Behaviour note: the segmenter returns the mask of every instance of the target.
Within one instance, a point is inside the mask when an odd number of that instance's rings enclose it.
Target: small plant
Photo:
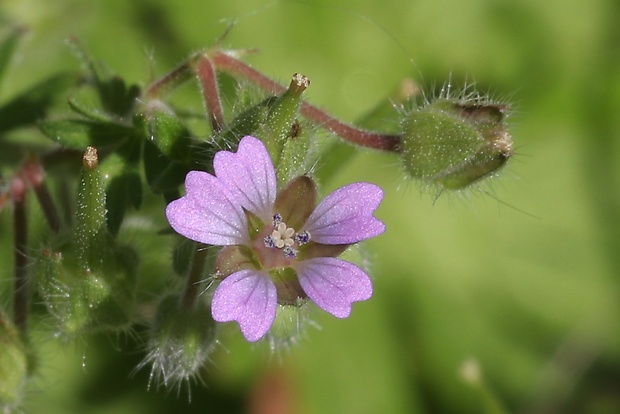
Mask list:
[[[365,148],[392,153],[402,161],[404,174],[443,190],[462,190],[496,174],[512,156],[512,141],[506,129],[507,104],[494,102],[473,93],[456,97],[443,93],[422,103],[403,116],[400,134],[385,134],[345,123],[301,99],[311,80],[297,73],[285,88],[241,61],[246,52],[216,48],[196,53],[166,75],[143,88],[126,82],[89,57],[74,38],[69,41],[87,70],[83,73],[55,75],[0,106],[0,140],[20,161],[1,166],[5,184],[0,195],[0,209],[13,216],[14,234],[13,310],[0,313],[3,346],[0,350],[0,373],[10,373],[0,390],[0,404],[7,409],[20,406],[26,380],[36,373],[36,349],[28,340],[28,323],[33,301],[43,302],[52,331],[59,340],[70,342],[95,332],[127,333],[148,331],[145,357],[139,368],[151,367],[151,381],[157,386],[178,386],[199,376],[213,349],[224,339],[221,324],[235,320],[247,342],[265,340],[273,347],[297,342],[310,308],[319,308],[341,319],[350,316],[353,302],[368,300],[374,291],[366,264],[339,257],[352,245],[384,233],[385,225],[375,214],[385,191],[373,183],[352,183],[320,198],[321,168],[333,172],[347,161],[318,145],[315,133],[320,127],[355,149]],[[204,119],[210,132],[206,136],[194,133],[187,109],[175,107],[167,97],[182,83],[195,80],[205,108]],[[145,273],[141,257],[143,246],[125,235],[129,216],[148,222],[147,239],[157,239],[156,255],[162,259],[159,274]],[[28,207],[33,192],[47,224],[40,248],[31,246]],[[12,142],[4,137],[9,130],[34,125],[47,140],[45,145]],[[65,94],[74,116],[60,118],[48,111]],[[19,36],[18,30],[4,42],[4,65]],[[246,89],[259,90],[265,97],[257,102],[247,99]]]

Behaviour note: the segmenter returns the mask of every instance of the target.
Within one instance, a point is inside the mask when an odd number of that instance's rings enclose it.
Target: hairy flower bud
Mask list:
[[[286,142],[291,136],[301,103],[301,95],[310,84],[309,78],[297,73],[293,75],[288,89],[279,97],[274,102],[271,106],[266,123],[266,130],[262,137],[275,165],[278,166],[280,161],[282,151]]]
[[[137,368],[140,369],[147,365],[151,365],[150,382],[155,381],[167,386],[180,386],[182,382],[186,381],[199,375],[201,369],[207,361],[216,344],[216,329],[215,322],[211,316],[209,306],[202,301],[197,301],[191,309],[180,305],[180,300],[175,294],[165,298],[158,307],[154,322],[151,328],[149,346],[150,352]]]
[[[512,156],[512,140],[506,129],[506,117],[509,105],[486,102],[482,100],[466,101],[447,98],[438,99],[408,114],[403,123],[403,132],[401,156],[406,170],[411,176],[447,189],[461,189],[493,174],[506,164],[507,160]]]
[[[297,121],[297,117],[301,103],[301,95],[311,82],[304,75],[294,74],[287,90],[279,96],[271,96],[238,115],[231,123],[229,127],[221,133],[218,139],[221,143],[234,147],[244,135],[253,134],[260,136],[268,151],[278,172],[278,181],[283,183],[284,177],[290,179],[291,172],[299,169],[299,161],[306,161],[300,154],[306,154],[308,149],[308,142],[297,138],[300,126]]]
[[[131,322],[131,313],[133,309],[138,257],[131,247],[118,245],[107,229],[104,183],[99,170],[99,160],[95,148],[89,147],[83,157],[83,168],[78,191],[76,226],[73,238],[55,240],[51,249],[44,249],[37,261],[41,281],[38,286],[44,302],[55,320],[57,334],[65,338],[72,338],[91,331],[127,329]]]
[[[3,413],[18,412],[24,392],[24,388],[26,381],[32,370],[32,356],[19,331],[9,319],[6,314],[0,311],[0,409]]]

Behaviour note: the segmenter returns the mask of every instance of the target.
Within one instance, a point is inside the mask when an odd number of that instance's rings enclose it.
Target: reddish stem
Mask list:
[[[397,135],[388,135],[377,132],[369,131],[341,122],[324,111],[306,102],[302,102],[300,111],[303,116],[334,133],[344,139],[352,143],[366,147],[385,151],[396,152],[400,151],[401,138]],[[216,51],[209,56],[211,62],[216,68],[245,78],[249,80],[259,87],[271,93],[282,94],[286,88],[273,81],[248,65],[242,62],[230,54],[220,51]]]
[[[150,84],[146,89],[144,93],[144,96],[149,99],[158,98],[166,91],[171,89],[175,86],[189,79],[192,75],[190,63],[192,59],[190,59],[177,67],[156,81]]]
[[[54,233],[58,233],[60,229],[60,219],[55,205],[45,182],[45,174],[38,158],[34,156],[30,156],[22,166],[21,171],[24,177],[33,189],[47,221],[51,229]]]
[[[223,111],[220,98],[219,91],[215,69],[208,56],[203,55],[198,57],[196,64],[195,71],[198,78],[202,93],[204,103],[206,106],[213,132],[217,133],[222,129],[225,123]]]
[[[18,175],[12,179],[11,190],[14,209],[13,214],[14,218],[13,222],[14,228],[14,274],[13,317],[15,325],[23,332],[26,332],[28,311],[27,300],[27,274],[26,270],[27,262],[26,250],[27,246],[27,222],[25,201],[27,185],[23,178]]]

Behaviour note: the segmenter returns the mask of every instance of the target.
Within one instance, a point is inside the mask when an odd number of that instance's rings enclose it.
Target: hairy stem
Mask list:
[[[214,134],[221,131],[225,123],[223,111],[220,98],[216,74],[212,63],[206,55],[199,56],[195,65],[195,72],[201,88],[203,99]]]
[[[191,59],[190,59],[175,68],[159,79],[149,85],[144,92],[144,96],[149,99],[158,98],[167,91],[191,78],[192,74]]]
[[[38,185],[33,187],[35,194],[50,228],[54,233],[58,233],[60,230],[61,224],[58,212],[45,182],[43,182]]]
[[[401,140],[400,135],[395,135],[383,134],[379,132],[368,131],[342,122],[332,116],[326,112],[306,102],[302,102],[300,111],[302,115],[322,127],[334,133],[343,139],[355,144],[369,148],[393,152],[400,152]],[[252,82],[257,86],[271,93],[281,94],[287,89],[280,85],[230,54],[222,51],[215,51],[208,56],[213,65],[218,69],[236,75],[243,77]]]
[[[26,270],[27,262],[26,250],[27,246],[27,221],[25,201],[26,191],[25,183],[20,177],[16,177],[13,181],[13,201],[14,209],[13,213],[14,237],[14,273],[13,316],[15,325],[24,333],[27,327],[28,304],[27,289],[27,274]]]

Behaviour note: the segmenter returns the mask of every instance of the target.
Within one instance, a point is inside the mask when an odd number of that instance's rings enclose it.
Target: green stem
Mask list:
[[[208,255],[208,246],[201,243],[196,243],[195,250],[185,287],[181,300],[181,306],[187,309],[193,309],[196,301],[200,293],[200,282],[202,281],[206,262]]]

